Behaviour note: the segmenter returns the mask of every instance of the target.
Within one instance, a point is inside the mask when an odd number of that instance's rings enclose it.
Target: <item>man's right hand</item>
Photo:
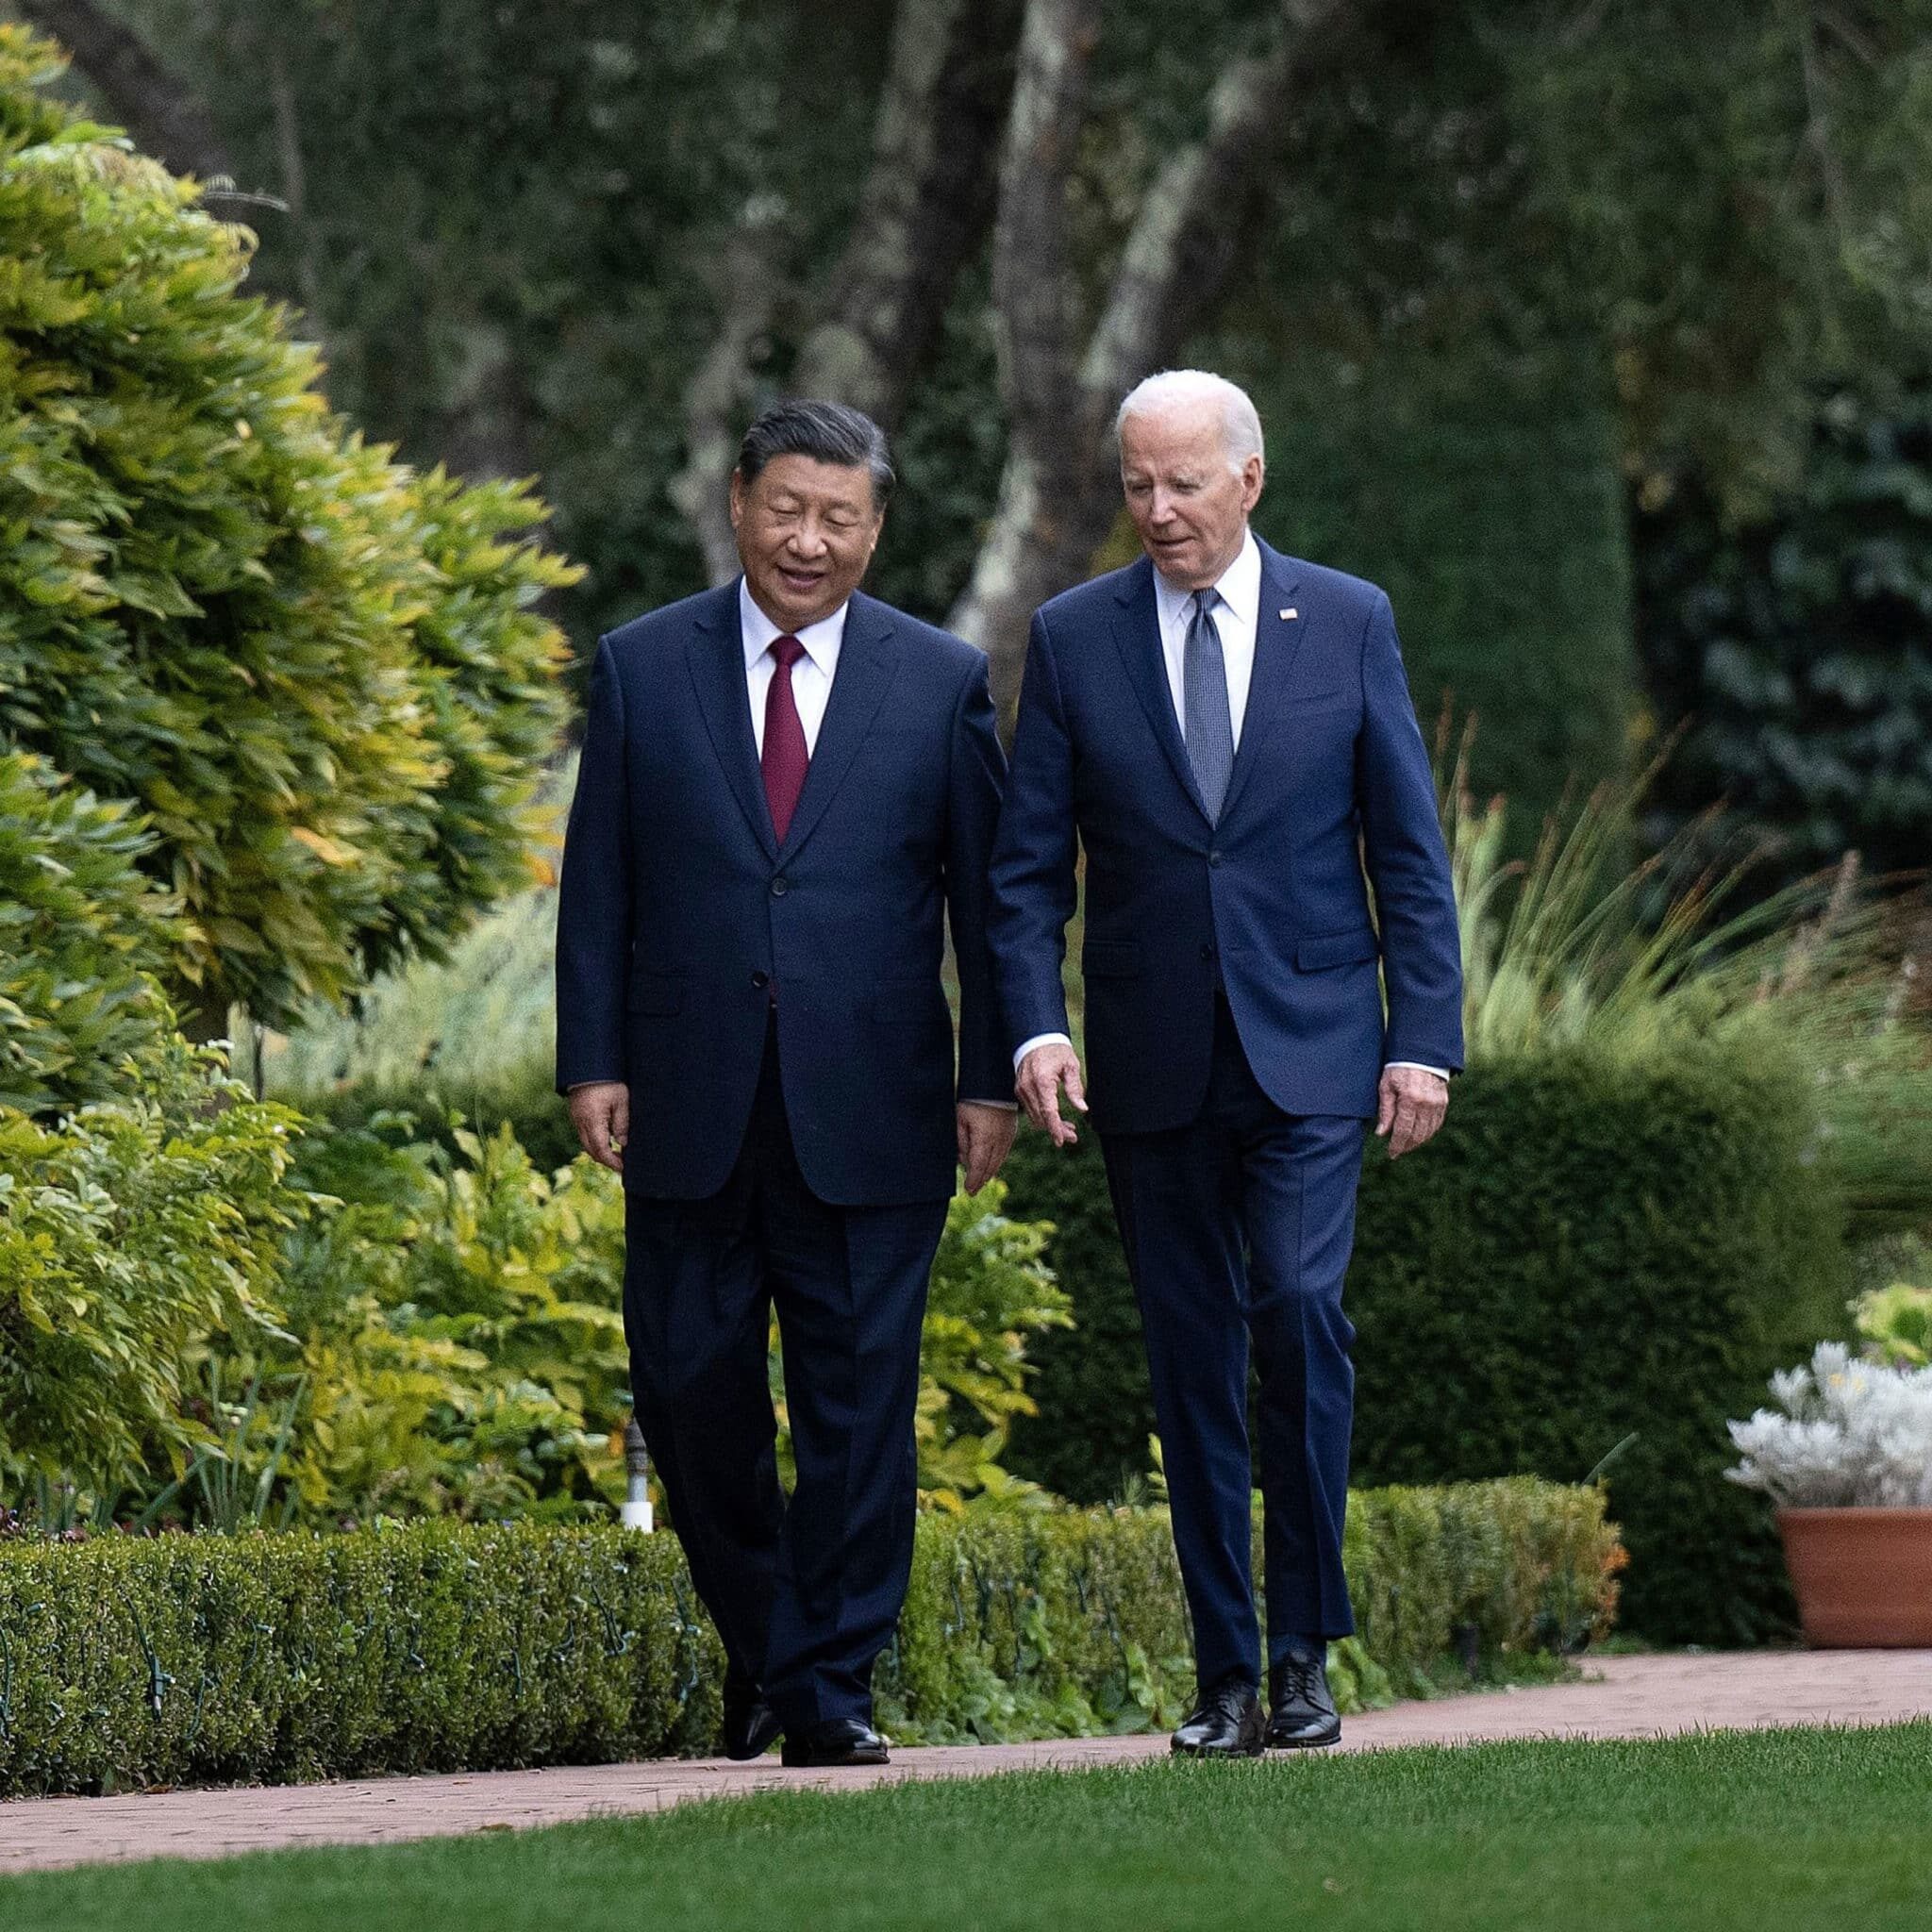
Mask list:
[[[629,1090],[625,1082],[591,1082],[572,1088],[568,1095],[569,1111],[584,1153],[619,1174],[623,1170],[621,1149],[628,1135]]]
[[[1059,1111],[1059,1090],[1063,1083],[1069,1102],[1082,1114],[1088,1110],[1078,1056],[1069,1044],[1048,1041],[1033,1049],[1023,1061],[1016,1079],[1015,1091],[1029,1119],[1051,1137],[1056,1146],[1073,1144],[1078,1140],[1075,1128]]]

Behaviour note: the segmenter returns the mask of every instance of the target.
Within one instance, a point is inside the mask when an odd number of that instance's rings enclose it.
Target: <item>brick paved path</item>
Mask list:
[[[291,1845],[388,1842],[485,1829],[541,1825],[599,1814],[656,1811],[695,1798],[801,1786],[845,1790],[899,1779],[984,1774],[1020,1768],[1076,1768],[1133,1761],[1167,1752],[1164,1736],[899,1751],[889,1768],[875,1771],[785,1772],[772,1757],[747,1767],[718,1760],[657,1760],[625,1765],[375,1780],[295,1787],[227,1789],[0,1802],[0,1873],[167,1856],[202,1857]],[[1531,1737],[1643,1737],[1689,1730],[1891,1722],[1932,1715],[1932,1652],[1757,1652],[1614,1657],[1591,1662],[1585,1682],[1404,1705],[1345,1721],[1345,1750]]]

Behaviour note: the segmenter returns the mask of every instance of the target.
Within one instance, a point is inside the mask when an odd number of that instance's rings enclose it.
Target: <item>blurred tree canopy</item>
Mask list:
[[[89,73],[116,114],[160,113],[254,193],[263,282],[303,304],[328,353],[336,398],[419,456],[442,455],[466,475],[543,474],[559,540],[590,571],[560,609],[580,637],[728,569],[718,508],[735,433],[756,404],[794,385],[849,394],[897,429],[905,480],[874,586],[986,642],[1010,698],[1029,604],[1104,557],[1117,515],[1106,426],[1112,398],[1147,365],[1208,358],[1262,395],[1274,442],[1262,527],[1287,546],[1395,581],[1419,701],[1451,695],[1486,712],[1478,778],[1516,786],[1531,824],[1572,767],[1617,763],[1635,716],[1625,486],[1653,508],[1680,488],[1707,491],[1725,518],[1757,513],[1800,473],[1815,381],[1920,367],[1932,325],[1932,0],[1746,0],[1726,9],[1680,0],[1113,4],[1089,0],[679,0],[621,11],[594,0],[22,0],[58,31],[93,30]]]

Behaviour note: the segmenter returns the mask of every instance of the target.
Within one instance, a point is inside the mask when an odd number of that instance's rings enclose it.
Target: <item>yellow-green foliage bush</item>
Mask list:
[[[455,1151],[377,1131],[311,1136],[298,1151],[297,1178],[321,1203],[285,1244],[284,1323],[295,1343],[267,1352],[273,1388],[296,1388],[287,1475],[303,1519],[321,1522],[447,1511],[467,1515],[602,1513],[623,1491],[617,1436],[630,1411],[621,1311],[623,1207],[616,1177],[582,1160],[552,1175],[539,1171],[507,1129],[486,1140],[457,1127]],[[269,1431],[264,1424],[252,1453],[266,1457]]]
[[[390,1524],[358,1533],[93,1539],[75,1544],[0,1537],[0,1795],[166,1782],[258,1781],[599,1760],[710,1749],[715,1737],[722,1654],[695,1602],[675,1540],[614,1529],[440,1523]],[[898,1638],[877,1673],[882,1720],[904,1739],[1075,1734],[1167,1721],[1189,1688],[1188,1626],[1164,1510],[922,1517],[910,1591]],[[1351,1570],[1359,1612],[1395,1593],[1417,1608],[1366,1635],[1356,1662],[1416,1683],[1460,1647],[1465,1624],[1483,1654],[1526,1651],[1558,1637],[1570,1645],[1608,1626],[1618,1550],[1598,1492],[1523,1482],[1445,1492],[1359,1493],[1351,1500],[1351,1560],[1376,1565],[1374,1581]],[[1437,1541],[1411,1533],[1431,1512],[1464,1530]]]
[[[272,1021],[306,993],[336,995],[419,949],[432,951],[526,874],[521,812],[560,722],[558,633],[532,606],[573,573],[528,540],[543,508],[520,486],[470,487],[400,466],[333,416],[316,385],[319,364],[278,310],[241,294],[253,238],[200,208],[193,190],[41,91],[60,64],[51,47],[16,26],[0,25],[0,747],[35,751],[102,796],[137,804],[158,837],[143,866],[185,905],[171,971],[214,1010],[235,998]]]
[[[0,750],[0,1112],[41,1114],[114,1096],[125,1089],[131,1066],[152,1066],[174,1020],[155,980],[181,932],[174,903],[141,874],[136,860],[153,842],[126,806],[102,802],[50,770],[43,759]]]
[[[123,1101],[51,1127],[0,1113],[0,1502],[29,1499],[37,1484],[69,1484],[67,1513],[92,1520],[234,1528],[257,1523],[335,1525],[417,1515],[608,1517],[624,1492],[620,1433],[631,1410],[622,1312],[624,1206],[618,1178],[583,1158],[546,1174],[505,1127],[487,1139],[456,1123],[429,1141],[406,1117],[377,1118],[362,1130],[308,1129],[284,1108],[257,1105],[175,1040],[166,1082],[145,1075]],[[1006,1219],[996,1182],[974,1200],[956,1199],[938,1257],[922,1348],[918,1475],[927,1504],[955,1509],[1041,1501],[999,1466],[1008,1425],[1028,1409],[1028,1337],[1064,1319],[1064,1301],[1039,1257],[1048,1230]]]
[[[219,1075],[214,1054],[173,1040],[137,1091],[49,1125],[21,1114],[0,1113],[0,1483],[68,1474],[116,1487],[142,1470],[177,1465],[208,1437],[185,1395],[194,1351],[218,1330],[241,1350],[267,1346],[278,1310],[282,1236],[301,1206],[285,1180],[295,1117],[277,1106],[258,1104]]]

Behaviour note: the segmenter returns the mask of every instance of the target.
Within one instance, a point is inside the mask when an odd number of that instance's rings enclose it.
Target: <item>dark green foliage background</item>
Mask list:
[[[1524,1471],[1576,1482],[1633,1430],[1638,1438],[1608,1470],[1609,1507],[1631,1554],[1622,1622],[1656,1641],[1722,1643],[1758,1640],[1788,1628],[1792,1606],[1765,1506],[1721,1478],[1730,1457],[1724,1424],[1760,1404],[1766,1376],[1843,1323],[1839,1208],[1807,1155],[1805,1096],[1782,1076],[1700,1053],[1665,1067],[1617,1067],[1575,1056],[1477,1069],[1458,1080],[1447,1127],[1425,1155],[1392,1165],[1376,1146],[1367,1156],[1347,1306],[1358,1330],[1355,1477],[1364,1483],[1460,1480]],[[1082,1500],[1119,1492],[1124,1472],[1143,1471],[1153,1418],[1133,1306],[1091,1135],[1068,1157],[1028,1134],[1008,1164],[1009,1213],[1059,1224],[1049,1257],[1074,1298],[1076,1328],[1038,1341],[1040,1416],[1015,1428],[1008,1466]]]
[[[1341,358],[1259,359],[1253,387],[1271,434],[1269,479],[1256,525],[1278,548],[1369,577],[1391,595],[1424,734],[1433,733],[1444,706],[1478,720],[1474,762],[1480,787],[1508,794],[1516,845],[1526,848],[1566,787],[1617,774],[1626,760],[1634,680],[1627,535],[1616,461],[1616,426],[1601,371],[1555,356],[1505,360],[1383,352],[1359,364]]]
[[[1803,876],[1857,849],[1875,873],[1923,867],[1932,860],[1932,384],[1886,401],[1848,387],[1824,401],[1801,484],[1750,522],[1730,526],[1706,491],[1692,487],[1639,523],[1641,648],[1651,704],[1663,728],[1690,727],[1656,790],[1652,832],[1658,842],[1715,797],[1728,797],[1751,828],[1778,841],[1758,877],[1765,888]]]

